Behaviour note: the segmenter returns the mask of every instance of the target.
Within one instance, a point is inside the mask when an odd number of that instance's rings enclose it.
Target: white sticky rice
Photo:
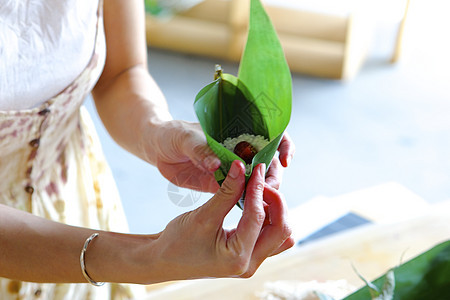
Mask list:
[[[252,145],[257,152],[258,152],[265,147],[265,146],[269,144],[269,140],[265,139],[265,137],[260,135],[243,134],[235,138],[228,138],[224,140],[222,144],[225,148],[234,153],[234,149],[237,144],[243,141],[245,141]],[[248,175],[251,171],[251,166],[250,164],[246,164],[246,172]]]
[[[256,296],[261,300],[317,300],[321,299],[316,293],[318,292],[329,296],[333,299],[342,299],[357,289],[345,280],[332,280],[324,282],[312,281],[305,282],[297,281],[282,281],[266,282],[264,285],[264,290],[261,292],[256,292]]]

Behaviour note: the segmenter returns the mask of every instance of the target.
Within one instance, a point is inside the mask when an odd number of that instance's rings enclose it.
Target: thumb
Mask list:
[[[243,193],[245,186],[245,168],[242,162],[238,160],[233,162],[225,180],[224,181],[216,194],[204,205],[204,209],[210,210],[209,211],[210,216],[216,217],[221,223],[225,217],[234,206],[241,197]]]

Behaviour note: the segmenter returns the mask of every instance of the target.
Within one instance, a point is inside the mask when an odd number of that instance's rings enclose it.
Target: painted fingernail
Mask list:
[[[231,167],[228,173],[228,174],[231,178],[236,179],[239,175],[241,171],[241,169],[238,162],[233,162]]]

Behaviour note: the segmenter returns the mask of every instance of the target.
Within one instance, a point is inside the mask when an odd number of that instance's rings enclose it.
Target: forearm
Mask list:
[[[0,204],[0,277],[36,282],[72,283],[87,282],[82,274],[79,260],[81,251],[87,238],[95,232],[100,234],[89,244],[85,257],[86,269],[92,280],[99,282],[113,282],[147,284],[165,281],[211,277],[248,277],[253,274],[265,258],[284,251],[293,245],[286,216],[287,210],[281,195],[275,190],[264,186],[265,165],[257,165],[248,183],[243,214],[235,230],[226,231],[222,228],[223,220],[240,198],[245,186],[245,167],[240,161],[234,161],[226,180],[217,193],[205,204],[193,211],[183,214],[171,221],[161,233],[154,235],[135,235],[114,233],[75,227],[53,222]]]
[[[156,154],[150,149],[144,147],[151,139],[152,144],[157,145],[156,141],[157,137],[157,130],[161,124],[172,119],[168,109],[167,104],[163,95],[159,88],[149,74],[144,65],[137,65],[126,70],[120,74],[106,86],[96,87],[93,92],[94,98],[99,115],[105,127],[114,140],[125,149],[139,157],[153,164],[155,163]]]
[[[4,277],[24,281],[54,283],[72,283],[87,282],[82,274],[79,260],[81,251],[85,241],[92,233],[99,231],[66,225],[50,221],[0,204],[0,277]],[[141,278],[146,274],[142,271],[143,265],[137,255],[142,255],[142,249],[150,249],[155,236],[144,236],[120,234],[100,231],[100,234],[89,246],[85,260],[88,274],[96,281],[141,283],[149,280]],[[146,267],[152,264],[148,263]]]

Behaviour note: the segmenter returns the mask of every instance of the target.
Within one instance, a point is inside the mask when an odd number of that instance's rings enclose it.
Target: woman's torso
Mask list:
[[[14,96],[14,109],[0,110],[0,203],[20,209],[51,220],[68,224],[105,230],[126,232],[128,228],[119,197],[112,175],[104,158],[94,126],[86,112],[81,106],[87,96],[92,90],[102,71],[106,55],[106,48],[103,28],[102,9],[102,1],[94,1],[96,6],[91,8],[87,15],[95,17],[92,39],[87,61],[82,62],[67,75],[66,84],[53,85],[51,77],[41,79],[40,88],[27,90],[32,104],[25,104],[20,96]],[[94,288],[87,284],[44,284],[21,282],[0,277],[0,299],[51,299],[55,300],[120,299],[128,299],[133,293],[128,286],[108,284],[100,288]],[[58,6],[60,1],[74,4],[77,0],[41,0],[35,1],[7,0],[0,5],[0,10],[23,2],[31,5],[37,2],[46,7],[48,14],[53,5]],[[73,57],[69,56],[61,61],[50,61],[49,65],[60,64],[64,70]],[[47,84],[52,87],[51,92],[47,91]],[[87,3],[92,0],[78,0]],[[36,65],[37,69],[47,67]],[[0,25],[5,25],[0,17]],[[41,90],[44,86],[47,93]],[[61,20],[67,19],[61,15]],[[28,9],[27,13],[34,13]]]
[[[98,0],[58,0],[36,1],[2,0],[0,7],[0,110],[16,110],[36,107],[48,99],[55,96],[71,83],[86,67],[92,55],[97,28],[97,14]]]

